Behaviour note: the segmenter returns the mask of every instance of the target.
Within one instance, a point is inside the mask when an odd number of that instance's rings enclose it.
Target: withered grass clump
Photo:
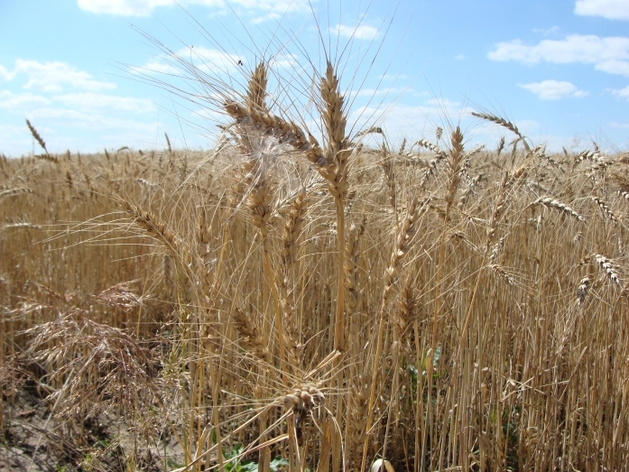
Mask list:
[[[5,160],[0,185],[0,258],[1,354],[8,365],[20,365],[49,411],[47,426],[75,442],[74,454],[65,461],[86,469],[90,458],[114,453],[86,440],[92,421],[110,422],[100,440],[118,446],[119,470],[148,467],[166,470],[234,470],[236,462],[255,462],[266,472],[284,458],[290,471],[368,470],[377,458],[399,470],[623,470],[629,462],[629,364],[626,239],[627,162],[623,156],[603,156],[600,151],[548,156],[542,147],[533,147],[512,122],[487,114],[476,115],[516,135],[510,155],[504,154],[505,139],[469,151],[460,127],[437,133],[440,146],[409,136],[429,157],[384,146],[376,150],[360,144],[363,133],[352,133],[337,66],[328,61],[315,85],[321,137],[268,99],[270,64],[262,61],[252,71],[243,91],[215,98],[214,105],[229,118],[220,147],[206,154],[170,149],[164,153],[121,150],[100,155]],[[20,420],[16,369],[2,369],[3,438],[9,438]],[[17,446],[6,441],[8,454]]]

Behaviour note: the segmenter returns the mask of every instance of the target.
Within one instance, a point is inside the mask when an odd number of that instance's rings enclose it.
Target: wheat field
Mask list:
[[[453,125],[434,138],[412,138],[394,147],[378,127],[355,133],[349,126],[337,65],[328,62],[315,82],[322,135],[315,138],[302,122],[267,101],[268,64],[260,62],[243,88],[210,100],[228,119],[215,148],[206,152],[171,149],[144,152],[125,148],[96,155],[49,154],[43,137],[27,122],[42,154],[0,161],[0,253],[2,464],[5,470],[213,470],[366,471],[379,458],[387,471],[478,470],[627,470],[629,462],[629,314],[626,272],[629,156],[603,154],[595,143],[583,151],[549,155],[504,118],[479,112],[477,118],[502,130],[502,140],[479,147],[468,146],[465,132]]]

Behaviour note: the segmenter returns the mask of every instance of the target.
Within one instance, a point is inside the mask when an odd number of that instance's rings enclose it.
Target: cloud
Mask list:
[[[471,117],[471,109],[458,102],[447,99],[431,99],[420,105],[410,105],[399,103],[393,103],[388,105],[359,107],[351,112],[348,122],[356,124],[354,130],[364,129],[374,125],[383,127],[389,138],[395,141],[402,138],[413,139],[425,136],[434,136],[436,126],[444,127],[444,123],[459,123],[462,118]]]
[[[410,91],[410,89],[402,88],[398,88],[390,87],[386,88],[381,88],[376,89],[370,88],[365,88],[358,90],[354,90],[347,92],[347,97],[365,97],[388,96],[395,96]]]
[[[465,60],[465,55],[463,54],[459,54],[455,56],[454,55],[454,59],[458,61],[462,61]]]
[[[620,98],[625,98],[623,99],[629,100],[629,86],[619,90],[612,90],[611,92],[616,96]]]
[[[80,9],[95,14],[105,14],[123,16],[149,16],[155,8],[163,6],[171,6],[176,4],[173,0],[76,0]],[[178,3],[182,5],[193,4],[200,4],[211,7],[224,6],[223,0],[197,0],[187,1],[183,0]]]
[[[193,63],[196,69],[209,74],[225,73],[230,74],[239,69],[239,61],[244,61],[239,55],[231,54],[215,49],[203,47],[195,47],[193,48],[184,48],[177,51],[176,55],[184,60]]]
[[[0,65],[0,79],[6,81],[11,81],[14,77],[15,76],[15,72],[11,72],[7,70],[4,66]]]
[[[525,45],[520,39],[496,44],[494,50],[488,53],[487,57],[491,60],[498,61],[507,61],[511,60],[527,64],[535,64],[542,61],[559,64],[581,63],[594,65],[595,69],[605,72],[629,77],[629,37],[601,37],[594,35],[570,35],[562,40],[544,40],[533,46]]]
[[[559,34],[560,30],[559,26],[556,26],[556,25],[549,28],[541,29],[543,28],[533,28],[532,32],[540,34],[547,37],[550,36],[556,36]]]
[[[172,0],[77,0],[78,7],[84,11],[96,14],[105,14],[123,16],[132,16],[143,17],[148,16],[158,7],[172,6],[176,4],[183,6],[196,5],[223,10],[228,3],[224,0],[180,0],[176,2]],[[296,11],[309,11],[309,0],[231,0],[229,4],[231,8],[240,7],[250,14],[257,15],[256,21],[258,22],[270,19],[277,19],[279,14]],[[256,14],[263,12],[262,16]]]
[[[546,100],[556,100],[567,97],[582,97],[587,95],[588,93],[579,89],[571,83],[566,81],[546,80],[538,83],[520,84],[519,87],[530,91],[536,95],[539,99]]]
[[[149,74],[154,73],[176,75],[180,74],[181,70],[177,69],[177,68],[170,64],[165,63],[158,60],[154,60],[148,62],[142,66],[132,66],[128,69],[130,69],[131,73],[140,74]]]
[[[263,23],[268,21],[273,20],[277,21],[281,19],[282,15],[278,12],[272,12],[270,13],[255,17],[251,19],[251,23],[255,25]]]
[[[377,38],[379,36],[379,32],[377,28],[372,26],[365,25],[353,26],[355,27],[340,24],[335,27],[330,27],[330,33],[334,34],[351,39],[368,40]]]
[[[56,126],[67,126],[71,125],[78,128],[89,129],[100,132],[107,130],[132,131],[150,133],[154,128],[152,125],[128,119],[101,113],[87,113],[82,111],[62,108],[48,108],[37,109],[32,115],[34,119],[38,119],[50,123],[54,122]]]
[[[48,105],[51,101],[43,96],[27,93],[15,94],[7,90],[2,90],[0,93],[0,109],[24,111],[39,107]]]
[[[44,137],[49,151],[54,153],[63,151],[67,149],[76,149],[83,153],[96,152],[105,148],[117,148],[124,145],[130,146],[155,147],[154,137],[157,129],[162,128],[163,123],[146,122],[126,117],[112,116],[108,113],[86,113],[75,110],[59,108],[42,108],[30,114],[29,118]],[[21,146],[17,150],[10,151],[13,156],[30,151],[31,145]],[[167,131],[171,136],[171,129]]]
[[[54,96],[53,100],[61,103],[65,106],[82,110],[93,110],[104,109],[134,113],[145,113],[155,111],[155,106],[151,100],[131,97],[123,97],[88,92],[84,93],[77,93]]]
[[[629,3],[625,0],[577,0],[575,6],[574,13],[581,16],[598,16],[611,19],[629,20]]]
[[[22,87],[28,89],[33,89],[48,92],[61,92],[64,86],[69,86],[83,90],[96,91],[117,88],[115,83],[99,81],[94,79],[91,74],[61,62],[50,62],[44,63],[32,60],[16,59],[14,70],[10,72],[5,69],[0,73],[12,80],[17,74],[23,74],[27,76],[27,80]]]
[[[220,50],[203,47],[186,47],[174,52],[171,56],[161,55],[140,67],[130,67],[131,73],[142,74],[150,74],[154,73],[181,76],[186,76],[186,70],[205,73],[214,76],[218,74],[232,74],[237,71],[244,60],[241,56],[224,52]]]
[[[231,76],[240,71],[247,62],[246,58],[236,54],[232,54],[221,50],[195,46],[191,48],[181,48],[170,56],[163,54],[141,66],[131,66],[129,69],[131,73],[140,75],[165,74],[180,77],[189,76],[193,73],[201,72],[209,75],[214,79],[221,74],[227,74]],[[268,65],[274,70],[283,69],[295,69],[296,65],[300,63],[300,59],[297,55],[284,51],[279,54],[275,55],[268,61]]]

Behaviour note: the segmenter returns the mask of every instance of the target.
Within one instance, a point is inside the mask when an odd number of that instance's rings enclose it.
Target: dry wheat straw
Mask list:
[[[379,368],[378,361],[381,357],[383,348],[383,341],[387,326],[386,322],[387,304],[393,288],[397,283],[401,268],[401,263],[404,256],[410,249],[410,245],[416,230],[416,225],[420,215],[418,207],[425,211],[428,207],[429,201],[424,201],[420,208],[415,197],[408,206],[406,217],[397,235],[397,240],[390,258],[389,264],[385,271],[385,278],[381,305],[378,316],[377,333],[374,356],[372,360],[369,399],[367,413],[367,418],[365,422],[365,438],[363,442],[363,449],[361,466],[360,470],[365,470],[367,461],[368,443],[372,425],[374,404],[378,387],[383,388],[378,383],[378,376]],[[364,375],[369,375],[367,369]]]
[[[282,243],[280,253],[283,274],[280,281],[281,303],[285,328],[286,339],[289,349],[289,362],[293,369],[297,369],[301,353],[302,345],[296,317],[296,309],[291,291],[290,282],[294,283],[292,270],[297,258],[298,240],[305,226],[305,215],[307,207],[305,190],[301,190],[291,203],[288,215],[285,222],[282,234]]]
[[[381,156],[380,164],[383,170],[385,183],[392,211],[395,216],[395,220],[396,228],[398,225],[397,197],[396,184],[396,179],[393,167],[393,159],[384,145],[381,147]]]

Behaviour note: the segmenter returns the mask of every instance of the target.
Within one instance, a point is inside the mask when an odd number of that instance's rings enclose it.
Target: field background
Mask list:
[[[97,155],[49,154],[0,161],[0,261],[2,445],[0,460],[5,470],[173,470],[187,466],[189,470],[252,470],[366,470],[376,457],[385,457],[396,470],[625,470],[629,461],[629,313],[626,287],[628,156],[601,154],[595,144],[581,152],[549,155],[522,136],[513,124],[492,115],[479,116],[505,131],[502,141],[467,150],[464,133],[455,127],[393,149],[378,129],[366,130],[382,147],[362,146],[361,136],[325,141],[326,151],[336,143],[335,164],[323,165],[287,137],[285,121],[261,125],[262,103],[250,92],[246,112],[225,104],[236,125],[226,128],[219,147],[209,152],[116,150]]]

